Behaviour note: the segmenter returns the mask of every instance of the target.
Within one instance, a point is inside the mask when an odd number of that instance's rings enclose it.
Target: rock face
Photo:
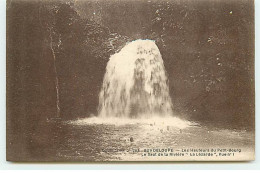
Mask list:
[[[165,116],[172,115],[172,103],[169,94],[169,89],[164,64],[159,50],[154,41],[150,40],[137,40],[128,44],[118,53],[111,56],[106,68],[106,72],[104,77],[103,84],[99,97],[99,116],[104,117],[118,117],[133,118],[159,116]]]

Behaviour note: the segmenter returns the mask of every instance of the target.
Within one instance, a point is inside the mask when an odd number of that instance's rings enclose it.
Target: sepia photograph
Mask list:
[[[255,14],[254,0],[6,0],[6,160],[13,162],[130,162],[202,161],[255,161]]]

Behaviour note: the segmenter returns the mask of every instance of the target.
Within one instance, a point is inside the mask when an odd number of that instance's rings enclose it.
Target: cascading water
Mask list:
[[[167,78],[162,58],[159,50],[154,41],[148,40],[137,40],[128,44],[118,53],[111,56],[107,65],[102,88],[99,95],[99,117],[135,118],[149,118],[157,116],[164,117],[172,115],[172,103],[169,94],[169,88],[167,82]]]

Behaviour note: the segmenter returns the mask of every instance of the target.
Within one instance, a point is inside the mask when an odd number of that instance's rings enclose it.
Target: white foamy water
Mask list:
[[[167,82],[167,78],[161,54],[154,41],[148,40],[137,40],[128,44],[118,53],[111,56],[107,66],[102,88],[99,95],[99,117],[141,118],[150,118],[156,116],[163,117],[172,116],[172,102],[169,93],[169,88]]]
[[[195,123],[180,119],[176,117],[158,117],[154,116],[154,117],[149,118],[143,117],[145,118],[135,118],[137,119],[130,118],[126,118],[112,117],[108,118],[98,117],[84,118],[76,120],[70,121],[69,120],[68,124],[79,125],[88,125],[97,124],[122,126],[131,124],[132,125],[140,125],[144,127],[150,126],[154,128],[154,127],[158,127],[161,129],[169,127],[173,127],[181,129],[183,129],[193,125],[198,125]]]

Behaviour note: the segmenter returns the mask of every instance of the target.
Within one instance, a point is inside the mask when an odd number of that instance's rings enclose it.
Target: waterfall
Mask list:
[[[149,118],[157,116],[160,117],[172,116],[172,102],[169,93],[168,81],[162,57],[159,50],[154,41],[150,40],[137,40],[127,44],[120,52],[119,52],[111,56],[107,64],[106,71],[104,76],[103,83],[99,96],[99,108],[98,106],[99,117],[135,118]]]

